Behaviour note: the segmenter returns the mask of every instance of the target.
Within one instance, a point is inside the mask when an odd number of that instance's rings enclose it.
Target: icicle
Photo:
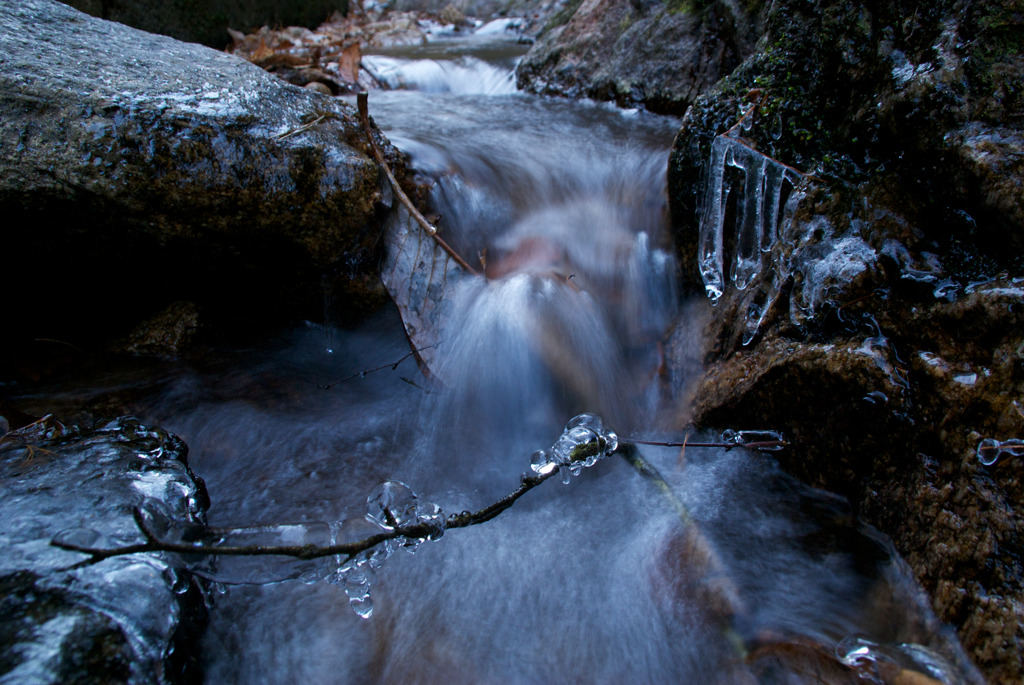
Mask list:
[[[724,186],[724,176],[726,160],[726,152],[732,149],[731,140],[719,135],[713,142],[703,209],[699,230],[698,258],[701,275],[709,298],[715,303],[724,292],[723,235],[727,190]]]
[[[763,207],[765,171],[769,163],[768,158],[745,149],[744,162],[745,178],[741,203],[742,209],[737,230],[733,267],[730,276],[738,290],[745,290],[761,271],[761,243],[763,231]]]
[[[753,149],[737,138],[733,130],[715,138],[706,176],[698,239],[698,266],[708,295],[715,304],[725,290],[724,264],[727,260],[724,250],[726,229],[735,231],[734,252],[731,256],[729,278],[738,290],[745,290],[756,281],[764,269],[764,253],[770,252],[781,236],[780,223],[786,221],[791,201],[798,198],[797,194],[791,194],[784,212],[782,205],[786,183],[795,186],[799,180],[797,173],[779,162]],[[726,226],[726,211],[733,184],[726,181],[725,169],[728,165],[741,170],[743,175],[735,225]],[[758,322],[750,328],[748,339],[753,338],[760,323],[758,315],[751,317]],[[769,302],[759,308],[758,314],[767,310]]]

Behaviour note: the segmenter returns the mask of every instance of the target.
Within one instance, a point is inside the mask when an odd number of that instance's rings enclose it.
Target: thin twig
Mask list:
[[[724,448],[744,447],[754,449],[762,449],[788,446],[787,442],[783,440],[761,441],[744,443],[724,442],[687,442],[684,437],[684,441],[649,441],[637,439],[631,439],[633,443],[656,446],[675,447]]]
[[[399,365],[407,359],[416,355],[420,352],[438,346],[440,342],[413,350],[408,353],[396,361],[392,362],[373,368],[354,373],[346,377],[328,384],[318,384],[316,388],[324,390],[330,389],[336,385],[356,379],[365,377],[367,374],[387,369],[396,370]]]
[[[55,540],[50,544],[61,549],[89,555],[90,559],[84,563],[94,563],[113,557],[141,553],[172,553],[214,556],[282,556],[305,560],[310,560],[331,556],[345,556],[345,561],[386,541],[400,538],[423,539],[436,533],[436,528],[427,523],[418,522],[406,525],[396,525],[391,529],[358,541],[327,546],[309,545],[225,545],[219,546],[201,541],[191,542],[174,542],[159,539],[148,527],[137,508],[133,514],[137,525],[147,542],[107,549],[88,547]],[[534,476],[523,476],[519,487],[496,502],[476,512],[465,512],[448,516],[445,530],[468,527],[489,521],[511,507],[519,498],[558,472],[555,468],[548,473]],[[217,529],[206,529],[207,538],[217,538]]]
[[[359,114],[368,141],[377,161],[381,166],[399,199],[413,217],[427,233],[456,263],[472,275],[480,275],[463,258],[438,235],[437,228],[422,215],[402,189],[385,160],[374,138],[370,127],[368,114],[367,93],[362,91],[356,95]]]
[[[314,120],[297,128],[290,130],[276,137],[276,141],[280,141],[286,139],[292,136],[310,129],[328,116],[325,114],[319,116]]]

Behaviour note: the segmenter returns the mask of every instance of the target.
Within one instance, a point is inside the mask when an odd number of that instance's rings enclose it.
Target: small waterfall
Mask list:
[[[476,57],[464,56],[447,60],[405,59],[380,55],[368,55],[363,57],[363,66],[382,86],[394,90],[414,90],[432,93],[450,93],[460,95],[497,95],[513,93],[517,89],[512,71],[491,65]]]

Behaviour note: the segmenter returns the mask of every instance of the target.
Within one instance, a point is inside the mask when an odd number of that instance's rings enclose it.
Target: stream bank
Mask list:
[[[669,167],[673,220],[686,289],[706,292],[716,304],[699,314],[708,322],[704,378],[696,384],[690,421],[703,426],[740,422],[781,428],[798,446],[781,462],[805,481],[848,496],[864,519],[889,534],[931,596],[939,617],[956,626],[966,647],[992,682],[1018,682],[1023,676],[1019,655],[1024,647],[1023,491],[1024,461],[1006,451],[994,462],[978,450],[984,439],[1007,440],[1024,438],[1024,220],[1024,114],[1019,2],[775,3],[767,14],[758,51],[692,105],[676,140]]]

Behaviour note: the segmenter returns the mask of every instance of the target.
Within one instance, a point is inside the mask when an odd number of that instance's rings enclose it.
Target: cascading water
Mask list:
[[[161,393],[148,401],[147,417],[188,441],[192,467],[209,484],[211,525],[294,524],[273,534],[338,536],[337,522],[358,520],[401,487],[375,488],[384,480],[401,481],[448,513],[477,509],[517,487],[536,449],[556,448],[533,459],[536,471],[554,468],[564,423],[577,412],[592,411],[622,437],[654,430],[659,410],[659,340],[676,314],[673,262],[666,244],[664,161],[678,122],[589,103],[550,101],[507,92],[467,97],[480,64],[470,61],[453,68],[430,46],[432,66],[424,68],[409,54],[390,55],[396,74],[443,73],[451,81],[445,92],[374,92],[369,107],[378,123],[433,184],[432,204],[446,240],[489,276],[462,280],[446,293],[447,323],[439,333],[431,384],[407,361],[408,346],[399,319],[390,312],[357,331],[335,332],[327,355],[318,329],[299,332],[274,349],[239,353],[222,368],[179,372],[162,380]],[[812,674],[823,658],[855,668],[870,683],[880,665],[903,664],[953,683],[961,678],[942,656],[960,656],[936,626],[887,542],[859,528],[840,499],[803,487],[782,473],[768,455],[744,451],[642,447],[642,463],[606,458],[564,486],[552,478],[497,518],[416,547],[415,556],[395,551],[380,568],[361,567],[342,584],[266,583],[284,577],[322,578],[330,569],[289,571],[288,562],[207,566],[207,576],[255,584],[224,586],[214,596],[203,659],[210,682],[462,683],[663,682],[817,682]],[[771,218],[745,217],[732,279],[748,280],[775,222],[786,173],[763,163],[746,167],[749,195]],[[724,279],[721,244],[708,249],[711,278]],[[721,243],[721,226],[707,233]]]

